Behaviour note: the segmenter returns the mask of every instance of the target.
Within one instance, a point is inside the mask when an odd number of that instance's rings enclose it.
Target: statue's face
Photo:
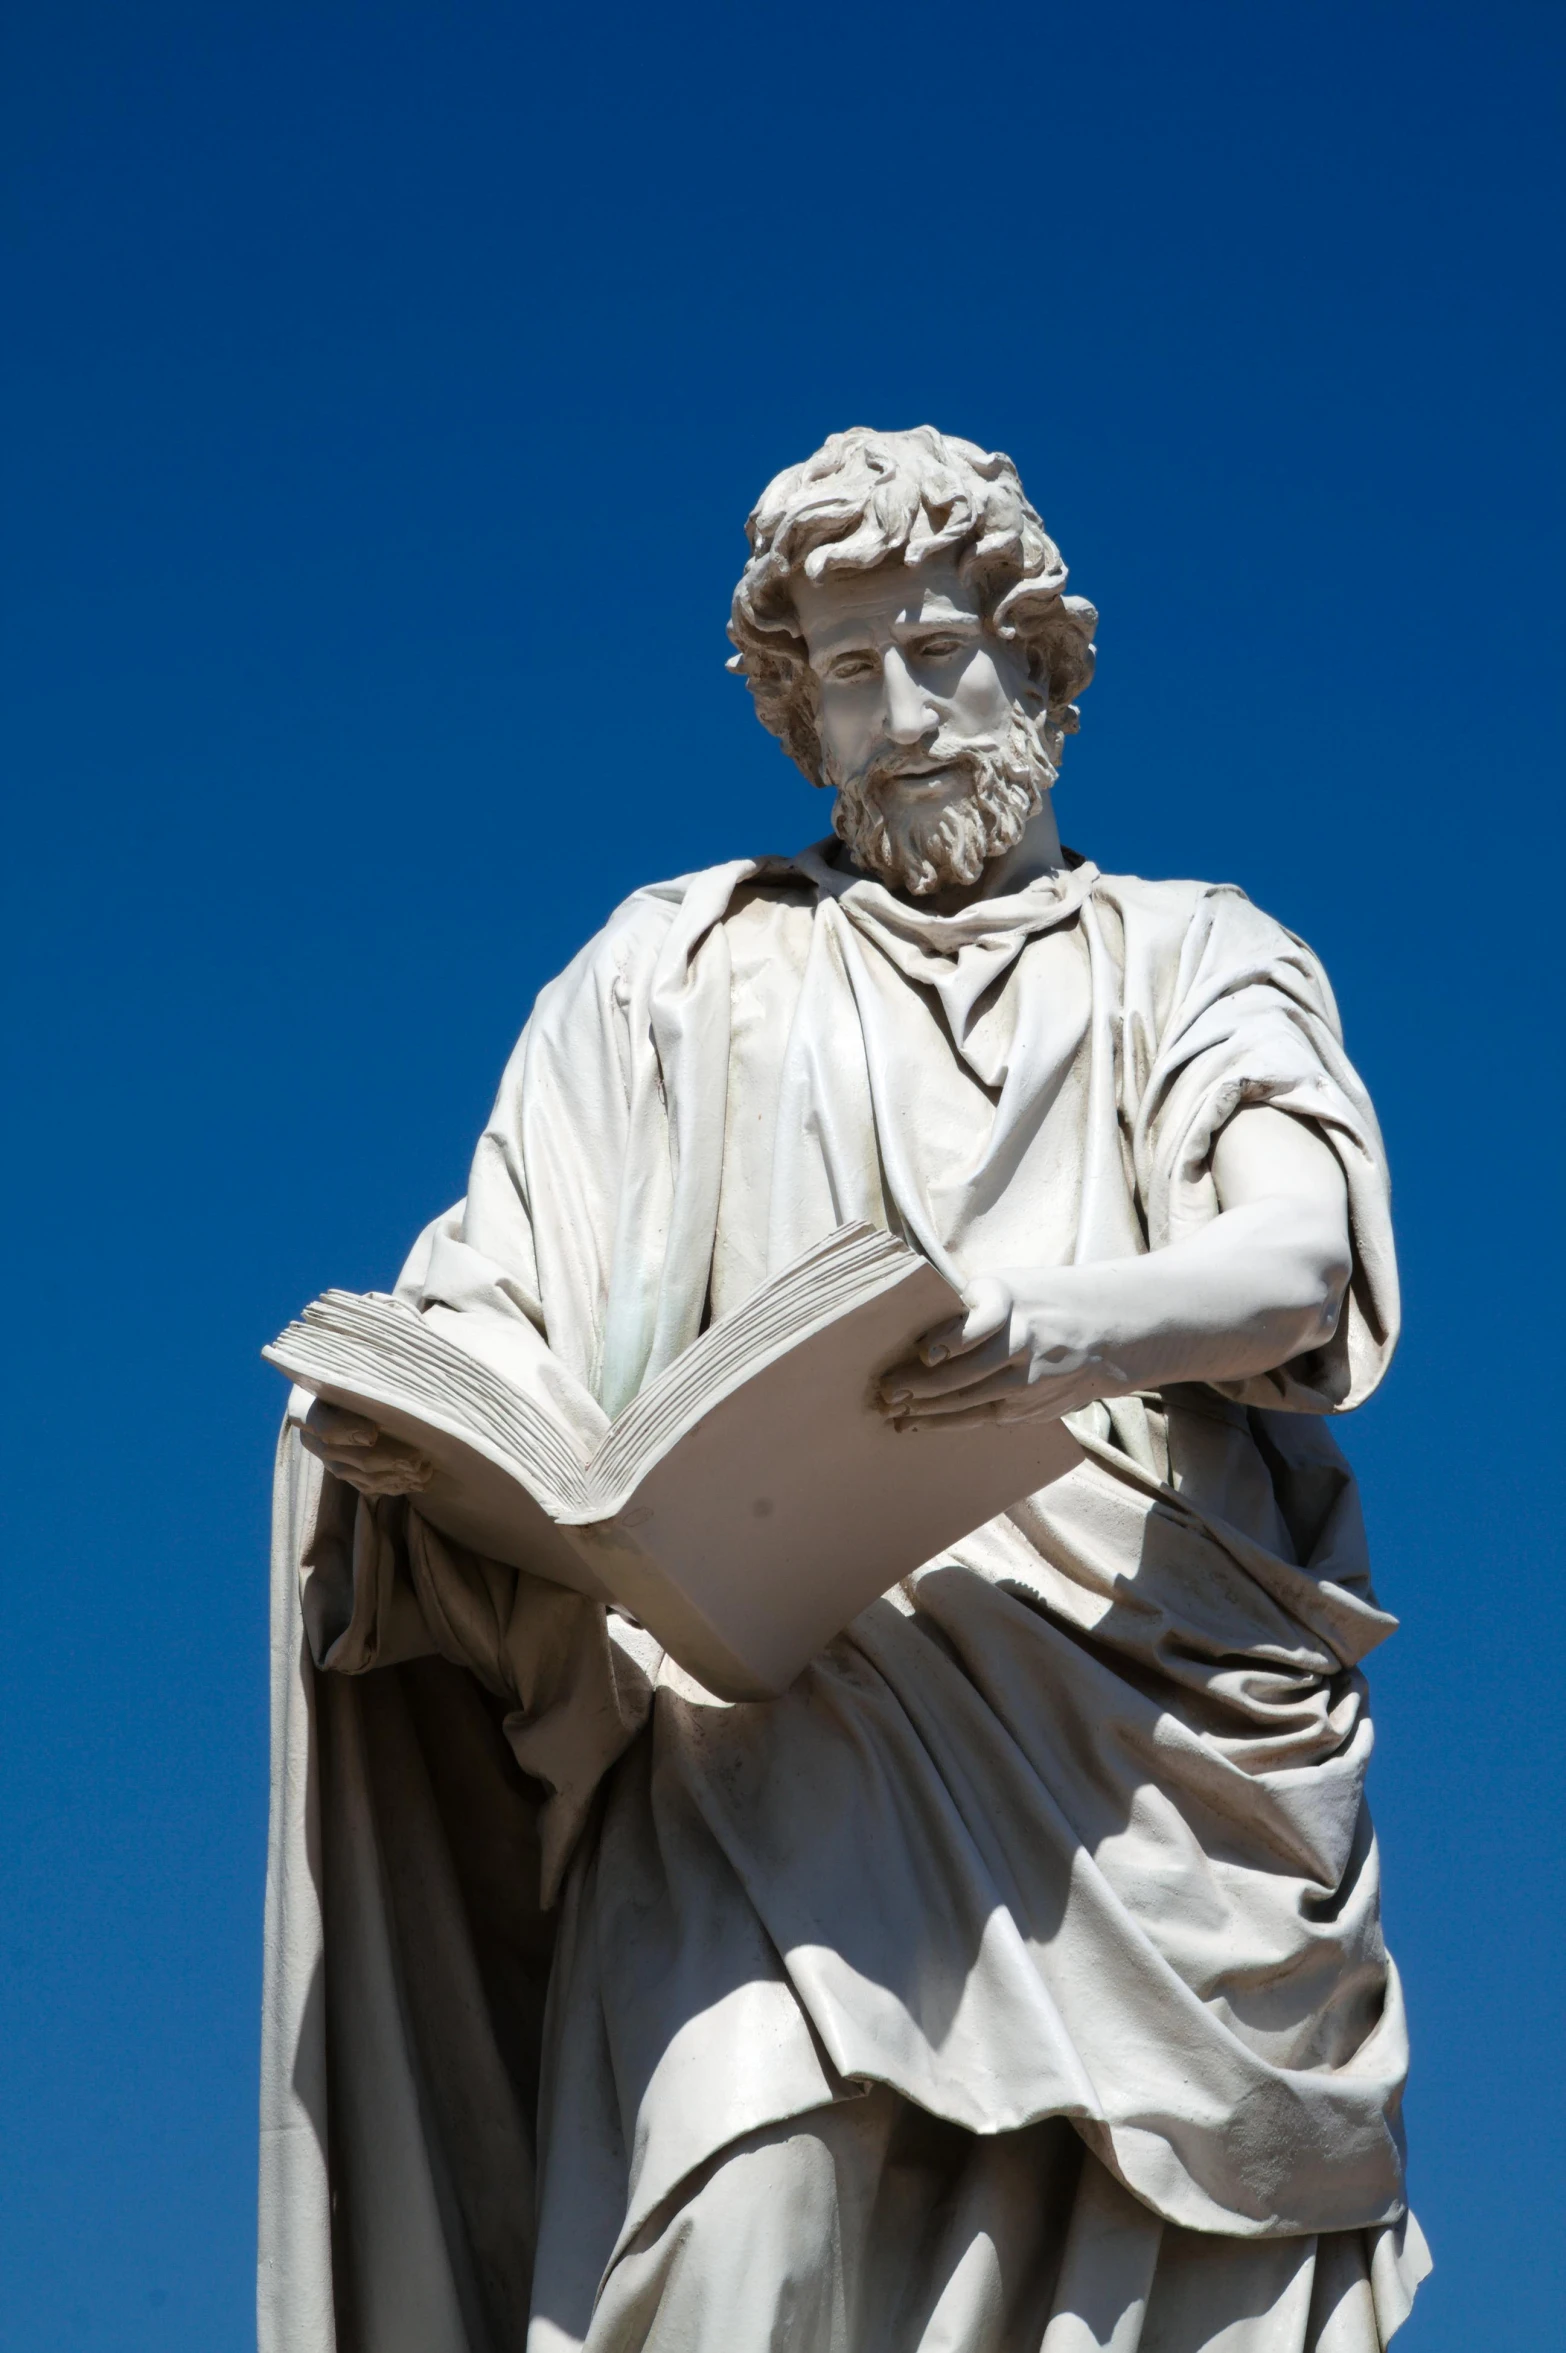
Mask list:
[[[871,572],[829,575],[817,584],[801,577],[794,584],[794,602],[819,690],[818,728],[827,780],[840,786],[879,773],[883,801],[893,797],[907,811],[933,811],[969,786],[964,754],[1002,742],[1018,710],[1036,715],[1044,701],[1013,648],[987,630],[973,590],[960,579],[955,562],[944,558],[912,569],[899,562]]]
[[[916,896],[975,883],[987,865],[1015,847],[1054,779],[1039,724],[1047,698],[1028,676],[1024,657],[987,629],[973,593],[947,560],[795,582],[795,606],[819,690],[818,730],[823,778],[838,789],[833,826],[861,868]]]

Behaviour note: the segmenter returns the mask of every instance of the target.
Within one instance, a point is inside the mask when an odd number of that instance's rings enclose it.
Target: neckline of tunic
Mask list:
[[[1065,922],[1076,914],[1099,878],[1097,865],[1068,851],[1069,866],[1037,877],[1018,891],[978,901],[957,913],[946,914],[907,903],[876,879],[844,871],[833,863],[831,853],[839,846],[832,836],[797,853],[788,863],[823,898],[832,900],[859,931],[877,937],[882,946],[899,946],[946,960],[959,959],[965,949],[1017,951],[1027,937]]]

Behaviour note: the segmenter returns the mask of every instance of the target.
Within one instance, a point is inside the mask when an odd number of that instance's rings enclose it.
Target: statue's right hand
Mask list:
[[[302,1444],[334,1474],[367,1496],[393,1496],[421,1491],[433,1477],[434,1465],[413,1447],[381,1430],[372,1420],[316,1399],[301,1427]]]

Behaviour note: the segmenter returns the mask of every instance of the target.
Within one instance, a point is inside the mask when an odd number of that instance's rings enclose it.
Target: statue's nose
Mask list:
[[[915,744],[938,727],[940,717],[911,675],[900,651],[895,647],[888,649],[883,661],[887,734],[899,744]]]

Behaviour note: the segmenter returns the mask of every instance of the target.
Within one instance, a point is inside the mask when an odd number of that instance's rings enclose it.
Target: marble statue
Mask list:
[[[268,2353],[1373,2353],[1403,2321],[1428,2258],[1405,2202],[1399,2109],[1407,2042],[1362,1786],[1373,1736],[1361,1661],[1393,1628],[1372,1594],[1355,1486],[1331,1427],[1382,1378],[1399,1323],[1384,1150],[1320,964],[1236,887],[1108,875],[1059,843],[1050,795],[1092,671],[1094,623],[1007,458],[924,428],[839,434],[763,492],[732,609],[733,669],[805,778],[834,792],[832,835],[793,857],[744,858],[636,891],[538,999],[476,1150],[468,1194],[415,1244],[398,1294],[498,1366],[561,1363],[612,1412],[775,1271],[845,1219],[891,1228],[949,1275],[965,1306],[882,1384],[890,1417],[1068,1416],[1084,1458],[865,1609],[779,1699],[723,1703],[672,1662],[630,1616],[452,1543],[420,1516],[418,1457],[365,1421],[295,1394],[279,1451],[262,2162],[261,2339]]]

